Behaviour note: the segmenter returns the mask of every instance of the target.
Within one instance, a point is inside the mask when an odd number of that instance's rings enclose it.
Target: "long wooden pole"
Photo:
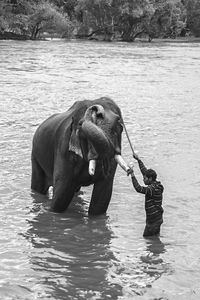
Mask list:
[[[135,154],[133,146],[129,137],[128,132],[125,125],[124,121],[123,120],[123,124],[126,135],[130,146],[132,151],[133,155]]]

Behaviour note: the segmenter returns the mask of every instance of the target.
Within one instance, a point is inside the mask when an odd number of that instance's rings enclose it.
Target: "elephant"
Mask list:
[[[53,186],[53,196],[51,202],[51,209],[55,212],[63,212],[67,209],[75,194],[80,190],[82,186],[88,186],[93,184],[93,189],[88,211],[88,215],[98,215],[106,213],[109,205],[112,194],[114,177],[118,163],[126,170],[126,166],[121,154],[121,139],[123,128],[123,124],[121,111],[118,105],[111,99],[107,97],[102,97],[95,100],[84,100],[75,102],[67,111],[55,114],[51,116],[40,124],[33,137],[31,158],[32,164],[31,189],[36,192],[43,194],[47,193],[50,186]]]

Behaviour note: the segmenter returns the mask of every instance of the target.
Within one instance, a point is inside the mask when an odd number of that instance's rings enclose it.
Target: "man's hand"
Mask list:
[[[133,168],[134,167],[129,167],[127,170],[127,176],[132,175],[134,173]]]

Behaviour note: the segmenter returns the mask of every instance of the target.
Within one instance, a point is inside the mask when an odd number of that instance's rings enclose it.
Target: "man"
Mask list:
[[[147,169],[142,161],[134,152],[133,157],[138,161],[139,167],[143,176],[144,184],[147,186],[141,186],[138,182],[131,167],[127,172],[127,175],[131,175],[133,185],[136,191],[139,193],[145,194],[145,202],[146,220],[146,224],[143,235],[145,237],[156,235],[160,234],[160,227],[163,222],[163,210],[162,205],[163,193],[164,189],[162,185],[157,179],[157,175],[155,171],[151,169]]]

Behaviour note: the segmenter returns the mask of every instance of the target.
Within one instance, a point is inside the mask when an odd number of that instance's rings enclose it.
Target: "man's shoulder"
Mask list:
[[[163,192],[164,188],[160,181],[156,181],[151,184],[151,188],[155,190],[160,190],[160,192]]]

